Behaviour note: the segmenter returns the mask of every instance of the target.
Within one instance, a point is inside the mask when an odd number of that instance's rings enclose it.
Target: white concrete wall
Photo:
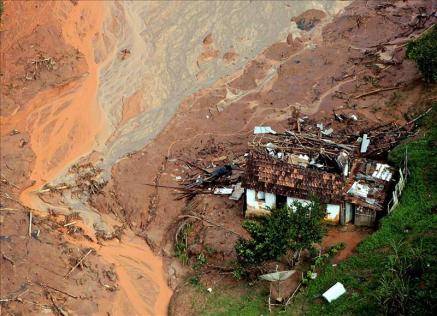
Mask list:
[[[272,209],[276,207],[276,195],[272,193],[266,193],[265,196],[265,205],[270,208]]]
[[[246,192],[246,200],[247,206],[253,207],[257,208],[258,206],[258,202],[256,200],[256,191],[252,189],[247,189]]]
[[[276,195],[272,193],[266,193],[261,191],[257,191],[252,189],[247,189],[246,192],[246,200],[247,206],[256,209],[264,209],[267,207],[271,208],[275,208],[276,206]]]

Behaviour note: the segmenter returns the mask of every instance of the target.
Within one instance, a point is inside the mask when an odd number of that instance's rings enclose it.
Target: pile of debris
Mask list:
[[[222,166],[216,166],[212,165],[206,168],[202,167],[195,163],[182,160],[185,164],[185,166],[189,171],[185,178],[179,178],[178,196],[177,199],[185,199],[190,200],[198,194],[207,194],[230,195],[230,199],[239,200],[244,192],[244,189],[242,189],[240,179],[243,172],[240,165],[232,164],[226,164]]]
[[[339,168],[343,157],[350,157],[355,151],[358,145],[354,144],[348,144],[338,143],[331,139],[319,137],[317,135],[305,133],[296,133],[292,131],[285,131],[284,133],[278,134],[271,134],[260,136],[256,136],[248,146],[253,150],[268,154],[273,157],[283,160],[293,164],[300,165],[304,167],[316,168],[328,171]]]
[[[305,117],[290,118],[290,129],[280,133],[276,132],[269,126],[256,126],[254,130],[254,138],[249,144],[250,150],[266,153],[275,158],[305,167],[316,168],[327,171],[344,171],[345,163],[352,158],[361,157],[376,159],[384,159],[389,151],[393,148],[402,140],[412,135],[416,119],[402,126],[392,122],[387,124],[375,125],[364,124],[358,120],[357,116],[353,115],[348,116],[334,113],[334,119],[321,123]]]

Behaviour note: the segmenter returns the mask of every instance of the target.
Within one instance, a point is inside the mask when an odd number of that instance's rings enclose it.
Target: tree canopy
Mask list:
[[[257,220],[247,220],[243,223],[243,227],[249,232],[251,239],[245,239],[241,238],[238,240],[235,248],[239,262],[244,266],[254,265],[272,259],[277,259],[283,255],[289,250],[296,251],[304,249],[310,249],[314,243],[319,243],[325,234],[326,230],[323,220],[326,213],[324,208],[317,201],[313,201],[306,205],[298,202],[293,203],[292,207],[287,207],[271,210],[271,215]]]
[[[406,56],[416,62],[418,68],[422,74],[424,79],[428,83],[433,83],[437,82],[437,26],[434,25],[430,30],[426,32],[419,38],[408,43],[406,52]]]

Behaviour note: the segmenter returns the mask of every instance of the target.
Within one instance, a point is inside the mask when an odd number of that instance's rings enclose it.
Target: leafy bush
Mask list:
[[[306,205],[296,202],[290,207],[286,207],[279,209],[272,209],[270,216],[259,219],[258,221],[250,220],[244,222],[243,227],[251,234],[251,239],[248,240],[240,238],[235,247],[239,263],[245,266],[251,266],[267,260],[277,259],[283,255],[289,250],[298,251],[304,249],[310,249],[313,244],[321,241],[326,231],[323,222],[325,215],[325,211],[318,202],[314,201]]]
[[[393,315],[398,314],[404,315],[409,309],[406,305],[417,303],[414,299],[415,285],[414,279],[424,274],[427,268],[424,262],[424,258],[421,247],[413,248],[404,242],[397,242],[393,241],[391,246],[393,254],[388,256],[388,261],[385,266],[386,270],[381,277],[375,292],[375,296],[380,306],[384,309],[384,313]]]
[[[406,54],[408,58],[414,60],[416,63],[423,76],[425,81],[429,83],[435,83],[437,80],[437,26],[434,25],[430,30],[417,39],[408,43],[407,48]]]

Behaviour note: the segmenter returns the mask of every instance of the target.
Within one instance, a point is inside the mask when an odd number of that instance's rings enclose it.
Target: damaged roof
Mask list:
[[[306,168],[301,165],[290,163],[286,161],[258,151],[252,151],[247,158],[246,171],[243,180],[243,187],[260,191],[274,193],[280,195],[310,200],[312,196],[319,198],[321,203],[340,203],[347,201],[359,206],[378,211],[383,210],[393,186],[396,170],[388,165],[375,161],[362,158],[353,160],[351,171],[346,180],[339,174],[311,168]]]
[[[342,178],[339,174],[325,172],[288,163],[282,160],[274,158],[264,153],[252,151],[249,156],[246,165],[246,172],[243,181],[244,188],[254,189],[258,191],[270,192],[280,195],[306,199],[310,199],[313,195],[319,198],[322,203],[339,203],[344,200],[343,193],[344,182]]]
[[[350,175],[345,185],[344,193],[345,195],[345,200],[361,206],[375,210],[382,210],[388,198],[388,194],[392,191],[393,181],[391,181],[395,175],[396,170],[388,165],[362,158],[360,159],[355,159],[353,162]]]

